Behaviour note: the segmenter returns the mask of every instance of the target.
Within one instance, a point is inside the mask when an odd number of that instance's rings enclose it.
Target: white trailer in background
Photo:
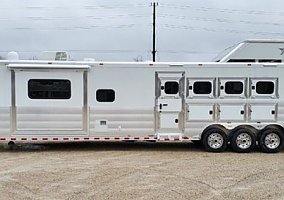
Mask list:
[[[283,127],[284,123],[284,64],[276,62],[256,63],[225,63],[221,62],[201,63],[195,63],[105,62],[83,61],[60,61],[56,60],[6,60],[0,62],[0,90],[2,94],[0,98],[0,142],[52,142],[85,141],[175,141],[183,142],[190,141],[202,141],[206,150],[216,152],[224,151],[229,143],[236,152],[248,152],[254,149],[257,145],[265,152],[278,152],[283,145],[284,135]],[[277,46],[281,60],[283,62],[283,56]],[[59,57],[68,58],[61,52]]]

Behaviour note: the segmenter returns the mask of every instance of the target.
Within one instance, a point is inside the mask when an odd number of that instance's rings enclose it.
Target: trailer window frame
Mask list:
[[[253,98],[278,98],[278,78],[250,78],[250,97]],[[271,92],[260,92],[258,89],[259,85],[258,84],[261,83],[268,83],[273,84],[273,91]]]
[[[188,78],[187,81],[187,97],[190,98],[214,98],[216,95],[216,88],[215,86],[216,82],[216,78]],[[197,83],[209,83],[211,88],[210,87],[210,92],[196,92],[195,88]]]
[[[218,92],[220,98],[246,98],[247,96],[247,78],[219,78]],[[241,92],[238,92],[239,89],[235,87],[239,87],[241,86],[242,88]],[[240,85],[237,84],[242,84]]]
[[[71,87],[71,81],[68,79],[49,79],[37,78],[35,79],[29,79],[28,82],[28,96],[30,99],[37,100],[66,100],[70,99],[72,94]],[[60,84],[62,85],[57,85]]]

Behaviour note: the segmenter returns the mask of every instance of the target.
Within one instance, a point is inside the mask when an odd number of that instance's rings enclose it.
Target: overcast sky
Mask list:
[[[152,12],[151,1],[131,0],[41,0],[1,0],[0,15],[0,55],[4,56],[11,50],[19,52],[21,58],[27,59],[37,57],[40,52],[46,50],[67,50],[73,59],[81,59],[85,57],[92,57],[97,60],[114,61],[131,61],[135,58],[146,60],[151,60],[152,36]],[[157,9],[157,61],[209,61],[226,48],[246,39],[284,39],[284,0],[160,0]]]

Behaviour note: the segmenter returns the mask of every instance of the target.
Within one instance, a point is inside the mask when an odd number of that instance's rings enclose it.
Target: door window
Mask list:
[[[167,81],[165,84],[164,89],[166,94],[177,94],[179,91],[179,83],[175,81]]]

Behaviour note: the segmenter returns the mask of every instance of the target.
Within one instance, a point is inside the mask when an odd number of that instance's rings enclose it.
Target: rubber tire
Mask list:
[[[262,151],[262,152],[267,153],[276,153],[280,151],[283,147],[284,139],[284,133],[280,130],[282,129],[276,128],[266,128],[259,134],[261,134],[259,138],[259,146]],[[278,135],[280,139],[280,144],[277,148],[273,149],[270,148],[265,145],[265,138],[268,134],[272,133],[272,132]]]
[[[223,129],[225,128],[213,127],[206,130],[205,131],[202,136],[202,143],[206,151],[211,152],[222,152],[226,150],[228,143],[228,138],[225,130]],[[213,133],[219,133],[223,138],[223,143],[221,147],[216,149],[209,146],[208,144],[208,140],[209,136]]]
[[[234,151],[240,153],[247,153],[252,151],[256,146],[256,141],[257,139],[255,133],[249,128],[240,128],[235,130],[231,133],[230,140],[230,144],[233,150]],[[243,149],[237,146],[236,141],[237,137],[242,133],[246,132],[251,138],[252,142],[252,143],[250,147],[246,149]]]

